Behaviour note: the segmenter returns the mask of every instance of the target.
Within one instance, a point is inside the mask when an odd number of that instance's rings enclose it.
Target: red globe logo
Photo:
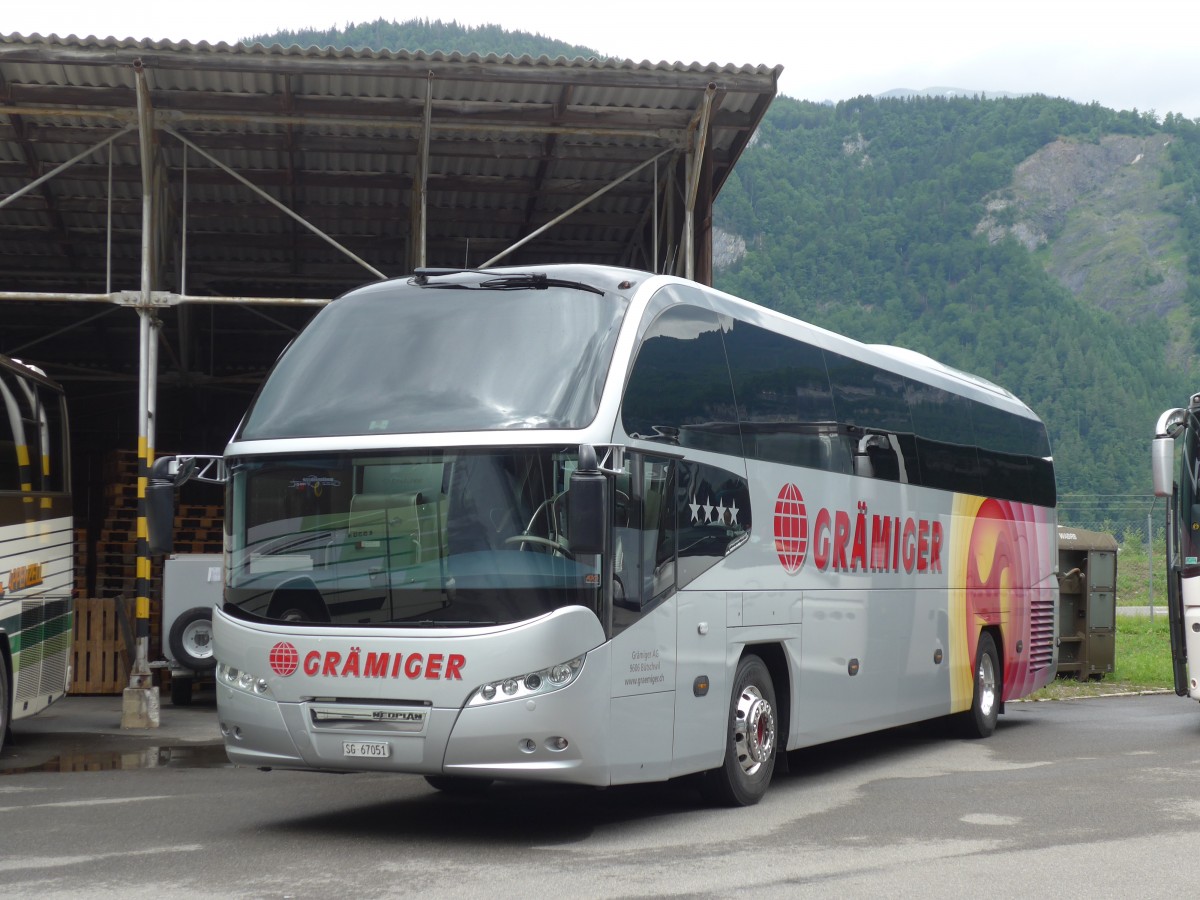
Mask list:
[[[280,676],[287,677],[294,673],[298,667],[299,661],[299,655],[294,645],[288,642],[278,642],[271,650],[269,656],[269,662],[271,670]]]
[[[789,574],[796,574],[802,566],[806,556],[808,540],[808,531],[806,510],[802,494],[794,484],[788,483],[779,492],[775,506],[773,523],[775,546],[780,562]]]

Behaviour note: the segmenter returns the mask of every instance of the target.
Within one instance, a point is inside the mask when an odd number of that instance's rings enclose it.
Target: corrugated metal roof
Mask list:
[[[505,258],[506,263],[602,262],[652,269],[677,256],[689,134],[711,84],[714,88],[706,183],[696,215],[703,252],[708,208],[774,98],[780,67],[316,48],[11,34],[0,38],[0,202],[57,166],[137,122],[137,78],[144,72],[155,129],[155,289],[188,294],[331,297],[374,276],[176,138],[171,128],[388,275],[410,272],[427,91],[430,100],[426,265],[479,265],[659,153],[665,155]],[[104,292],[110,215],[113,290],[139,289],[142,224],[141,155],[137,128],[0,209],[0,292]],[[205,348],[209,378],[267,366],[286,338],[286,330],[261,318],[222,329],[221,312],[210,314],[223,339]],[[83,329],[75,345],[42,342],[34,354],[62,379],[80,366],[103,366],[115,332],[137,326],[103,317],[105,333]],[[63,312],[0,303],[0,351],[12,351],[63,328]],[[168,319],[167,338],[181,344],[162,360],[188,377],[183,331]],[[675,229],[660,229],[658,261],[652,258],[654,210]],[[289,326],[303,311],[281,310],[271,315]]]
[[[300,214],[319,214],[332,235],[350,240],[370,236],[377,248],[362,247],[364,258],[390,275],[410,268],[403,252],[410,222],[427,90],[432,90],[428,263],[482,262],[662,149],[685,152],[690,125],[711,82],[720,93],[711,136],[714,188],[719,188],[774,95],[780,68],[448,53],[273,47],[69,36],[65,38],[13,35],[0,38],[0,108],[21,109],[0,126],[0,195],[10,194],[46,170],[87,149],[136,117],[135,71],[144,70],[158,123],[172,126]],[[41,271],[21,265],[34,217],[47,240],[72,240],[93,210],[99,185],[107,198],[108,152],[102,149],[47,185],[0,212],[0,267],[11,289],[86,290],[104,275],[66,263]],[[185,172],[191,207],[189,248],[220,260],[220,235],[235,243],[240,224],[279,214],[212,164],[160,131],[157,154],[170,207],[182,207]],[[637,246],[655,175],[650,167],[587,207],[592,216],[608,217],[607,234],[623,219],[627,246]],[[610,259],[610,241],[589,241],[588,228],[577,228],[574,242],[549,233],[510,260],[634,261]],[[302,235],[298,269],[309,274],[317,295],[360,275],[319,239]],[[141,196],[137,134],[131,133],[115,142],[112,195],[116,200]],[[230,295],[272,294],[258,271],[231,266],[220,273]],[[244,246],[229,246],[230,260],[245,259]],[[660,184],[678,159],[659,165]],[[137,240],[126,230],[114,238],[120,243]]]

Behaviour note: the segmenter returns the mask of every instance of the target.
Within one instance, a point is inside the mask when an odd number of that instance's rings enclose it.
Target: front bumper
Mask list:
[[[382,700],[278,702],[217,683],[218,718],[230,760],[241,766],[291,768],[338,772],[380,771],[428,775],[443,774],[502,779],[526,779],[602,786],[609,784],[609,672],[607,647],[591,652],[576,680],[564,689],[535,697],[462,708],[412,707],[425,713],[420,729],[371,720],[372,712],[406,708]],[[344,747],[346,741],[387,744],[387,757],[346,757]],[[357,721],[323,722],[314,711],[342,710]]]

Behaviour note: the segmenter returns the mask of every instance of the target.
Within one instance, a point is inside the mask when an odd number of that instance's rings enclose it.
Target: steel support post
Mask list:
[[[684,277],[690,280],[695,279],[695,210],[702,174],[705,170],[704,160],[708,149],[707,145],[713,102],[717,89],[715,84],[710,83],[707,87],[698,113],[690,128],[689,151],[687,157],[688,178],[685,203],[683,244],[684,254]]]
[[[152,123],[149,93],[144,70],[140,65],[135,67],[142,181],[141,292],[139,308],[139,347],[137,529],[135,658],[130,672],[129,683],[123,695],[121,728],[157,728],[160,723],[159,697],[149,664],[150,604],[149,595],[151,567],[146,520],[146,487],[151,459],[152,424],[151,417],[156,389],[156,319],[151,303],[154,276],[152,263],[153,243],[155,234]]]
[[[434,74],[431,70],[427,77],[427,85],[423,119],[423,125],[416,162],[417,166],[416,176],[413,181],[411,218],[410,261],[413,269],[427,266],[428,202],[428,183],[431,141]]]

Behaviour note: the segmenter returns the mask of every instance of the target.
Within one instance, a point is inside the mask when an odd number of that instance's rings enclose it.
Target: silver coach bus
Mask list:
[[[353,290],[323,309],[280,358],[226,450],[225,596],[213,619],[220,725],[231,761],[249,766],[419,773],[440,789],[473,789],[496,779],[534,779],[602,786],[702,773],[705,792],[723,804],[753,804],[765,793],[782,751],[910,722],[949,716],[967,734],[989,735],[1005,702],[1043,686],[1055,674],[1055,484],[1046,430],[1034,414],[1006,390],[908,351],[860,344],[692,282],[623,269],[577,265],[468,271],[429,270]],[[150,493],[159,498],[190,469],[184,458],[157,462]]]

